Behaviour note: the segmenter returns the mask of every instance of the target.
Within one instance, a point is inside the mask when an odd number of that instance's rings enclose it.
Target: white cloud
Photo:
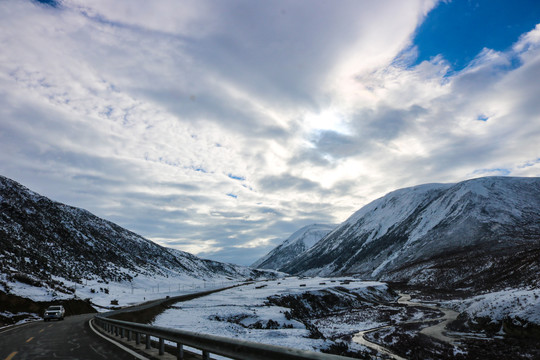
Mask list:
[[[483,51],[468,68],[453,74],[442,57],[410,67],[415,51],[411,39],[417,25],[434,5],[433,1],[342,1],[339,6],[325,1],[273,2],[230,1],[224,2],[196,1],[64,1],[59,8],[40,7],[29,1],[8,0],[0,3],[0,42],[5,50],[0,53],[0,167],[2,173],[51,198],[87,209],[161,243],[221,259],[248,264],[298,228],[313,222],[340,222],[366,202],[396,188],[434,181],[456,181],[485,174],[539,176],[539,154],[535,141],[539,138],[538,79],[540,64],[538,27],[518,40],[508,52]]]

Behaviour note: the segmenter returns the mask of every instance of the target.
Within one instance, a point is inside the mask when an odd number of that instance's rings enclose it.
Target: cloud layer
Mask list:
[[[432,1],[342,1],[338,7],[325,1],[221,1],[64,1],[52,6],[38,2],[7,0],[0,3],[0,143],[0,172],[51,198],[86,209],[160,243],[219,260],[249,264],[301,226],[316,222],[339,223],[365,203],[397,188],[430,182],[451,182],[484,175],[540,176],[540,103],[540,86],[540,26],[523,35],[505,53],[484,49],[467,67],[456,73],[441,56],[415,65],[414,31],[436,3]]]

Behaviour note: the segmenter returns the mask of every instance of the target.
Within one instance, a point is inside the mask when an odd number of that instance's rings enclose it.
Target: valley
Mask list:
[[[167,306],[163,313],[147,314],[139,320],[154,325],[362,359],[483,359],[500,358],[527,359],[540,357],[537,345],[540,336],[540,178],[480,178],[456,184],[429,184],[395,191],[363,207],[340,225],[313,224],[300,229],[254,264],[263,268],[246,267],[203,259],[179,250],[166,248],[86,211],[52,201],[7,178],[0,177],[0,327],[42,320],[44,308],[52,304],[64,304],[67,316],[93,312],[102,312],[152,300],[229,287],[221,292]]]
[[[151,323],[155,325],[247,340],[308,350],[313,350],[361,359],[384,358],[402,359],[421,358],[447,359],[500,358],[510,357],[522,360],[539,355],[533,331],[524,336],[515,336],[506,332],[503,323],[499,323],[499,331],[493,335],[489,327],[479,327],[465,331],[455,331],[455,322],[462,320],[465,314],[449,308],[450,304],[471,303],[471,298],[447,294],[435,301],[434,293],[427,290],[423,292],[416,288],[405,289],[404,284],[390,284],[362,280],[350,277],[324,278],[290,277],[286,278],[259,282],[228,290],[199,299],[177,304],[156,317]],[[540,328],[540,323],[529,323],[524,329]],[[511,320],[514,314],[507,311],[505,315],[507,320]],[[539,300],[529,306],[533,308],[540,306]],[[540,292],[531,290],[532,297]]]
[[[539,355],[534,330],[540,328],[540,323],[532,323],[522,326],[522,330],[530,332],[518,336],[507,330],[502,322],[497,325],[498,330],[493,334],[493,325],[483,327],[479,322],[474,329],[458,329],[470,307],[477,308],[481,301],[462,293],[444,294],[403,284],[366,281],[350,277],[322,278],[289,277],[272,280],[259,281],[195,299],[174,304],[162,313],[150,319],[150,323],[155,325],[308,350],[318,351],[362,359],[403,359],[420,358],[447,359],[502,358],[528,359]],[[513,296],[524,305],[522,310],[539,308],[540,304],[540,291],[532,289]],[[503,320],[511,320],[516,318],[511,309],[501,304],[498,315],[490,320],[496,322],[503,316]],[[123,294],[122,303],[135,303],[141,300],[138,295]],[[463,310],[458,313],[448,306]],[[106,307],[96,309],[101,312],[107,311]],[[489,298],[493,294],[485,294],[483,298]],[[179,294],[176,290],[171,295]]]

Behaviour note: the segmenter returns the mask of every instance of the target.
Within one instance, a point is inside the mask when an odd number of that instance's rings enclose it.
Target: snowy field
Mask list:
[[[16,281],[7,283],[9,287],[9,293],[36,301],[48,301],[52,302],[66,300],[75,298],[84,299],[89,299],[98,312],[105,312],[117,307],[139,304],[151,300],[177,296],[231,286],[243,282],[238,280],[233,280],[223,277],[219,277],[206,281],[189,277],[152,277],[138,276],[131,282],[112,282],[106,283],[100,280],[85,280],[83,284],[71,282],[63,278],[54,278],[64,283],[68,287],[75,289],[75,294],[66,294],[46,287],[34,286]],[[41,320],[42,314],[35,314],[23,312],[15,313],[0,310],[0,318],[11,319],[14,324],[20,324],[33,321]],[[4,276],[0,274],[0,280],[6,281]],[[6,291],[1,284],[0,284],[0,290]]]
[[[334,286],[344,288],[352,293],[364,295],[367,299],[387,294],[387,285],[379,282],[363,282],[342,278],[316,278],[302,279],[294,277],[283,279],[256,283],[228,290],[186,302],[179,303],[156,318],[153,325],[179,329],[269,344],[316,351],[330,346],[334,343],[329,340],[309,338],[310,332],[303,323],[292,319],[289,314],[291,309],[270,304],[267,299],[272,296],[299,295],[306,292],[315,293],[322,290],[333,291]],[[375,326],[372,322],[359,322],[353,325],[336,318],[332,325],[327,325],[326,330],[332,333],[352,333],[356,331]]]
[[[90,299],[93,304],[97,305],[96,310],[101,311],[108,311],[107,308],[113,306],[111,302],[118,303],[114,306],[123,306],[135,304],[150,300],[163,298],[167,296],[175,296],[234,285],[242,281],[232,280],[225,277],[219,277],[206,281],[186,276],[182,277],[138,276],[131,282],[110,282],[106,283],[100,280],[84,280],[82,285],[62,278],[52,277],[64,283],[66,287],[75,289],[75,294],[66,294],[46,287],[32,286],[28,284],[19,282],[9,282],[10,293],[36,301],[49,301],[71,299],[75,296],[81,299]],[[4,277],[0,275],[0,280],[6,281]]]
[[[498,322],[508,318],[518,321],[521,319],[540,326],[540,289],[510,289],[507,290],[484,294],[463,300],[455,300],[442,303],[443,306],[453,309],[461,313],[464,312],[471,318],[476,318],[485,317],[490,318],[493,323]]]

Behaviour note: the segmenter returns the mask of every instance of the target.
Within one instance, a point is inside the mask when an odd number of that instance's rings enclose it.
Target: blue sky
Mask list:
[[[333,2],[318,0],[283,1],[137,0],[52,1],[4,0],[0,6],[0,173],[52,199],[86,209],[161,244],[222,261],[249,265],[302,226],[314,223],[340,223],[365,204],[398,188],[433,182],[454,182],[481,176],[540,176],[540,85],[540,22],[538,1],[514,1],[356,0]]]
[[[483,48],[487,48],[498,51],[504,51],[511,47],[521,35],[533,29],[540,19],[540,2],[533,0],[520,0],[516,1],[500,0],[456,0],[441,3],[433,9],[419,26],[414,37],[413,43],[418,49],[418,55],[415,65],[441,54],[452,66],[456,70],[461,70],[470,63]]]

